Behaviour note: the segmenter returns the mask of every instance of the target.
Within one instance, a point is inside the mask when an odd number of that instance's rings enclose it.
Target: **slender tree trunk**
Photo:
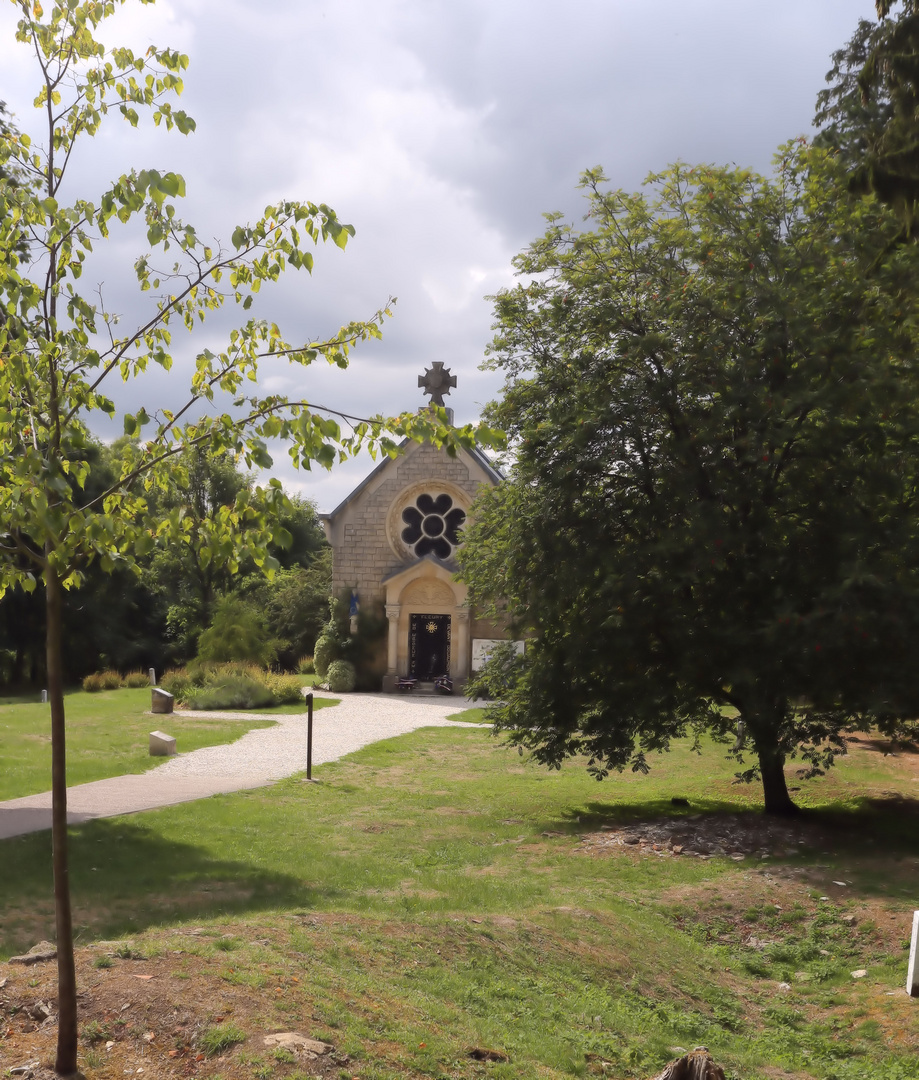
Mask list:
[[[59,1026],[55,1071],[62,1076],[71,1076],[77,1073],[77,1052],[78,1040],[76,987],[68,858],[65,718],[63,694],[62,639],[62,587],[53,567],[48,564],[46,572],[46,641],[48,692],[51,714],[52,752],[52,856],[58,962],[58,1004]]]
[[[784,754],[776,747],[765,747],[761,749],[758,745],[757,749],[763,786],[766,814],[789,815],[798,813],[799,809],[790,798],[784,772]]]
[[[789,706],[786,699],[765,689],[754,688],[739,704],[740,719],[744,720],[758,758],[763,787],[765,813],[773,815],[790,815],[798,813],[799,809],[790,798],[784,773],[785,753],[780,749],[782,728],[786,720]]]

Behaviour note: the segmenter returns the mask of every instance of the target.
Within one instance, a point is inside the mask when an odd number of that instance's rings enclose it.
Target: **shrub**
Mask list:
[[[300,658],[297,665],[297,670],[300,675],[310,675],[315,673],[314,660],[313,655],[305,655]]]
[[[336,659],[339,647],[338,639],[325,633],[316,641],[314,652],[314,665],[315,673],[324,679],[327,675],[330,663]]]
[[[217,684],[200,687],[190,687],[185,694],[184,703],[188,709],[195,710],[240,709],[246,710],[272,706],[276,703],[273,693],[267,686],[245,676],[230,675]]]
[[[130,688],[143,688],[149,686],[149,675],[141,670],[136,670],[126,673],[123,679],[123,686]]]
[[[327,679],[330,690],[335,693],[348,692],[354,689],[356,682],[356,673],[354,665],[346,661],[336,660],[329,665],[327,673]]]
[[[253,662],[266,666],[276,658],[278,642],[270,638],[265,617],[256,607],[235,596],[225,596],[217,602],[211,626],[200,635],[198,646],[198,659],[207,662],[231,662],[236,661]]]
[[[83,680],[82,687],[85,692],[91,693],[100,692],[103,688],[102,681],[102,677],[100,673],[95,673],[86,676]]]
[[[283,704],[302,704],[301,680],[298,676],[268,672],[254,664],[241,662],[214,664],[196,662],[185,668],[165,672],[160,685],[175,696],[178,703],[190,709],[251,709]]]
[[[263,677],[265,686],[272,692],[276,704],[285,704],[302,703],[303,699],[302,685],[299,677],[295,675],[284,675],[273,673],[265,673]]]

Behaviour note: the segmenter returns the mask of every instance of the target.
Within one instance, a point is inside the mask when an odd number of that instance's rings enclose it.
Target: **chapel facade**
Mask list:
[[[504,636],[504,628],[478,617],[468,602],[468,591],[460,576],[455,554],[462,541],[462,531],[471,503],[483,486],[496,486],[504,478],[481,451],[458,449],[455,458],[430,444],[404,441],[397,457],[384,459],[330,514],[320,516],[333,552],[333,590],[336,595],[350,594],[353,607],[385,613],[388,634],[380,642],[375,666],[383,691],[395,691],[400,677],[427,682],[446,676],[460,690],[484,646]],[[457,383],[439,361],[418,381],[436,404],[443,404],[442,394]]]

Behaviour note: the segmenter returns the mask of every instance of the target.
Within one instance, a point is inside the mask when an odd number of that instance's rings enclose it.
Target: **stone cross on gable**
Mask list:
[[[433,361],[431,368],[426,369],[424,376],[418,376],[418,386],[424,389],[425,394],[430,395],[431,403],[444,408],[443,394],[450,394],[450,388],[457,386],[457,377],[451,374],[449,369],[445,369],[442,361]]]

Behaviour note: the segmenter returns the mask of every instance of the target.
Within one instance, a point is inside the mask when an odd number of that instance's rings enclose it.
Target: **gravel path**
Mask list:
[[[263,786],[306,769],[307,716],[305,710],[296,714],[273,716],[273,726],[251,731],[232,744],[206,748],[173,757],[151,771],[107,779],[68,788],[68,822],[75,824],[98,817],[107,817],[185,802],[214,795]],[[463,699],[364,694],[350,694],[338,704],[314,712],[312,763],[316,766],[342,757],[368,744],[430,726],[480,726],[445,719],[473,704]],[[0,803],[0,839],[50,828],[51,792]],[[181,717],[202,714],[179,711],[173,717],[151,717],[151,727],[159,724],[181,744]],[[209,716],[229,719],[250,719],[259,714],[209,712]]]
[[[352,694],[342,698],[340,704],[314,711],[312,761],[314,766],[338,759],[370,743],[407,733],[424,726],[475,726],[445,719],[473,705],[464,699],[413,697],[409,695]],[[294,715],[271,717],[279,722],[271,727],[251,731],[235,743],[207,748],[173,758],[155,770],[162,779],[205,776],[244,777],[269,782],[305,770],[307,719],[305,710]],[[251,719],[253,714],[226,712],[208,712],[209,716],[228,719]],[[178,711],[179,716],[200,717],[201,713]]]

